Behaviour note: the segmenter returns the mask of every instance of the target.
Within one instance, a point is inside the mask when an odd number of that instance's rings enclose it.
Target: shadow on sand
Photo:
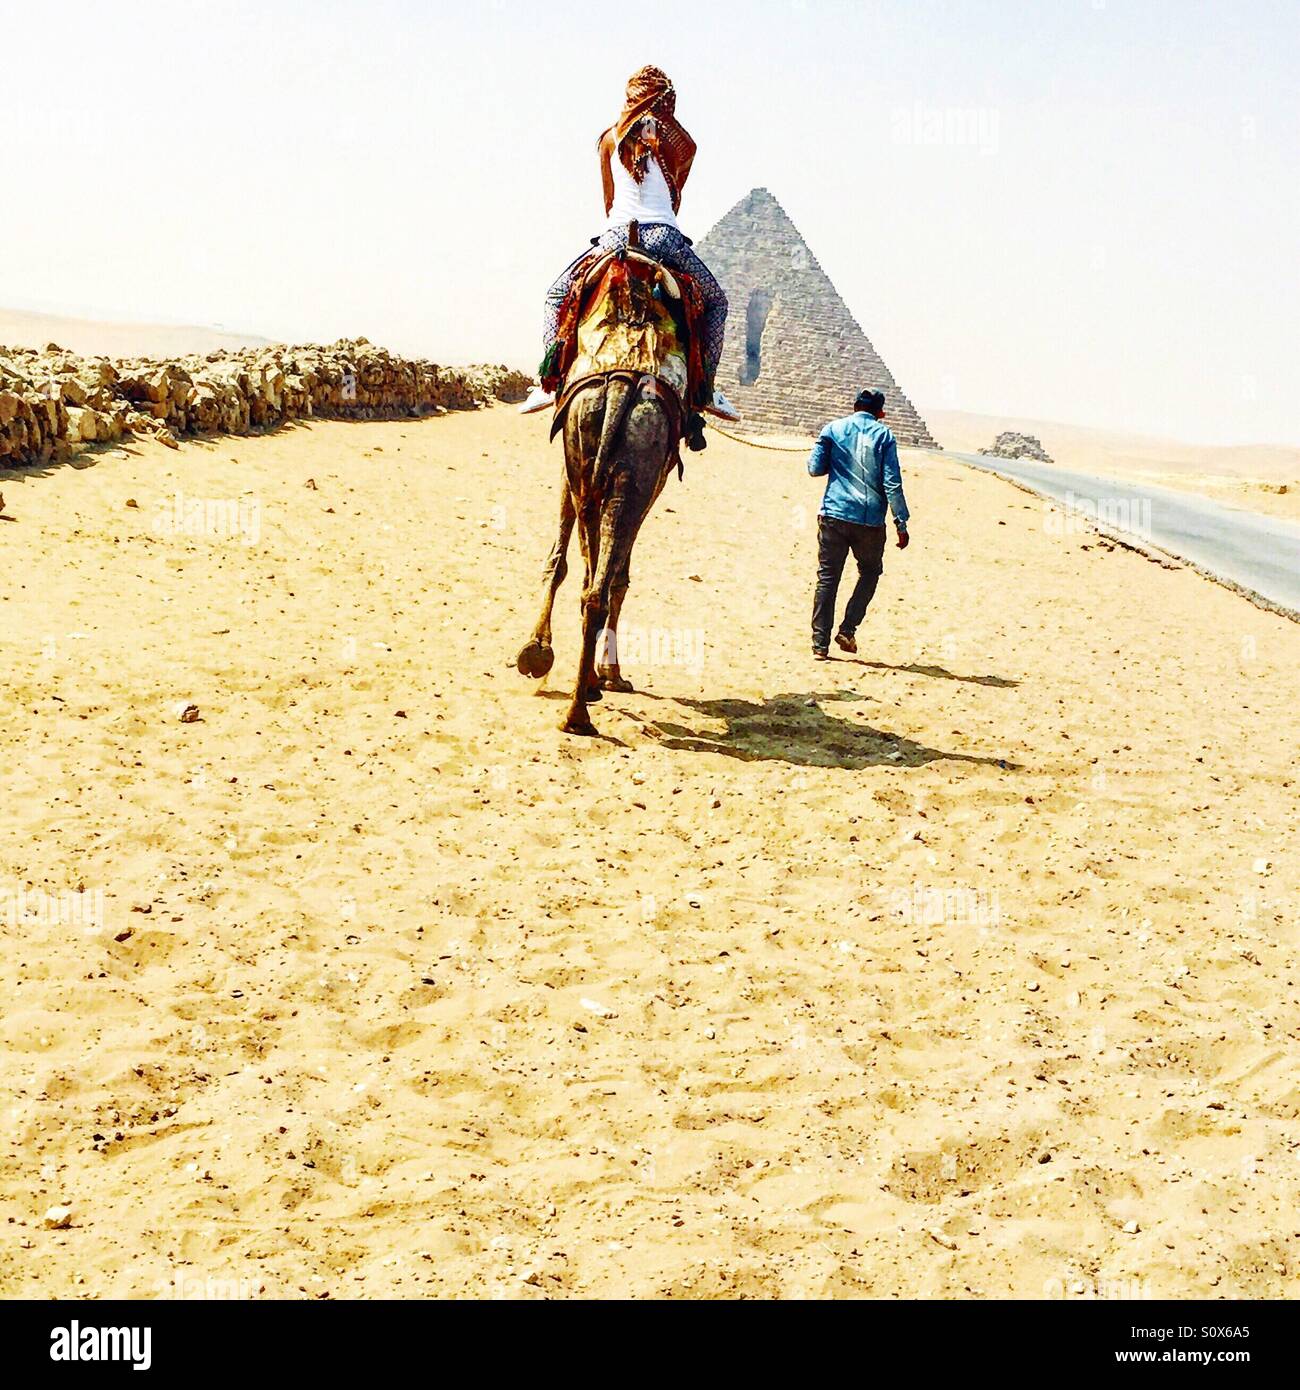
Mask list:
[[[7,481],[21,483],[54,475],[65,470],[83,471],[93,468],[105,457],[111,455],[128,455],[138,457],[141,452],[132,436],[114,441],[90,442],[74,448],[62,448],[44,462],[28,463],[10,463],[0,467],[0,484]]]
[[[140,456],[139,442],[149,442],[151,436],[130,434],[120,439],[90,442],[74,447],[65,447],[57,451],[47,461],[31,463],[10,463],[0,467],[0,483],[10,481],[19,483],[52,476],[66,469],[82,471],[93,467],[107,455]],[[309,429],[317,420],[313,419],[293,419],[253,428],[241,434],[182,434],[176,437],[180,445],[211,451],[223,448],[236,442],[299,429]],[[375,423],[371,421],[334,420],[319,416],[333,423]],[[395,422],[414,422],[416,417],[396,417]]]
[[[852,657],[831,655],[830,661],[839,661],[875,670],[885,670],[998,688],[1013,688],[1019,685],[1019,681],[994,675],[963,675],[951,672],[940,666],[915,664],[898,665],[877,661],[872,661]]]
[[[985,765],[1009,771],[1017,769],[1017,765],[1001,758],[938,750],[875,728],[836,717],[822,708],[825,703],[857,701],[866,698],[851,691],[817,695],[814,705],[802,694],[779,694],[758,702],[733,699],[707,700],[676,698],[674,702],[712,720],[726,721],[723,731],[693,729],[662,718],[640,720],[646,730],[665,747],[715,753],[745,761],[770,760],[811,767],[838,767],[855,770],[878,766],[915,767],[941,760]]]

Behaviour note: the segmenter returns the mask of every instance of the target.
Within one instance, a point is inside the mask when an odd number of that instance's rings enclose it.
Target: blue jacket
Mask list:
[[[889,428],[864,410],[825,425],[808,459],[808,473],[814,477],[829,476],[819,514],[862,525],[882,525],[886,518],[886,501],[898,527],[905,530],[909,514],[902,487],[896,442]]]

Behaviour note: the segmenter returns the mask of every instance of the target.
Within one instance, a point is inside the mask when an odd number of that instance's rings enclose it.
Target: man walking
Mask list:
[[[819,516],[819,565],[812,620],[812,646],[814,659],[827,660],[839,584],[848,553],[853,551],[859,576],[834,639],[845,652],[857,652],[855,633],[876,590],[881,572],[886,533],[886,504],[894,516],[899,549],[908,547],[908,510],[903,492],[895,438],[883,422],[885,394],[868,388],[857,396],[853,414],[825,425],[807,462],[810,476],[828,478]]]

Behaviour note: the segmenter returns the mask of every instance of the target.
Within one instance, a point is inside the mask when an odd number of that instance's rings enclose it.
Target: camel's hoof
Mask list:
[[[534,640],[527,643],[520,651],[516,659],[516,665],[519,672],[531,678],[537,679],[546,675],[552,668],[554,661],[554,652],[552,647]]]
[[[585,696],[585,702],[589,704],[601,702],[602,696],[601,689],[598,684],[586,687]]]
[[[598,683],[602,689],[616,692],[629,693],[634,692],[634,687],[630,680],[612,672],[603,671],[599,673]]]
[[[594,725],[586,715],[571,715],[559,725],[561,731],[571,734],[583,736],[596,736],[597,731]]]

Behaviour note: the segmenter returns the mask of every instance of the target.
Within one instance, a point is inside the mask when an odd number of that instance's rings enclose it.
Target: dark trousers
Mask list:
[[[837,594],[847,556],[852,550],[858,569],[858,578],[847,604],[840,631],[850,636],[855,633],[875,592],[883,567],[883,555],[887,527],[862,525],[820,515],[818,520],[819,564],[812,619],[812,638],[814,649],[825,650],[830,646]]]

